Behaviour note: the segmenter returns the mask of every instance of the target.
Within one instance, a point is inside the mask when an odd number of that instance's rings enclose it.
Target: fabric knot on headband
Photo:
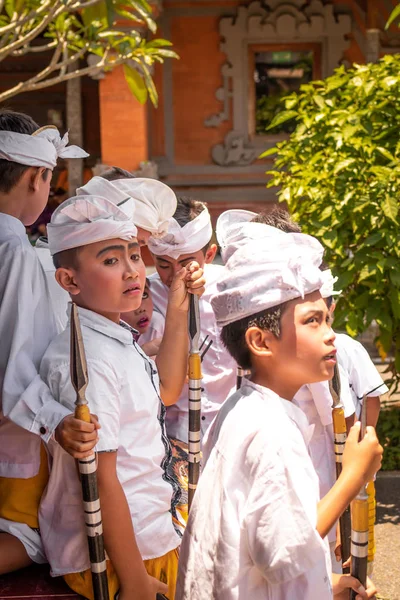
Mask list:
[[[161,238],[156,239],[150,238],[148,245],[151,252],[157,256],[161,256],[165,255],[175,260],[179,259],[179,256],[197,252],[202,249],[210,242],[212,235],[212,228],[210,215],[206,206],[201,213],[194,219],[182,227],[179,224],[174,218],[169,219],[168,224],[168,233]]]
[[[54,212],[50,222],[47,226],[48,243],[52,255],[65,250],[86,245],[100,241],[117,238],[127,240],[137,236],[137,230],[133,222],[134,205],[133,200],[129,198],[123,205],[119,206],[105,198],[98,196],[76,196],[62,203]]]
[[[83,158],[89,156],[84,150],[75,145],[67,146],[69,139],[68,132],[61,138],[60,134],[56,127],[52,126],[47,126],[38,130],[31,135],[7,131],[0,131],[0,159],[4,159],[10,161],[29,166],[38,167],[43,167],[53,170],[57,163],[57,158]]]

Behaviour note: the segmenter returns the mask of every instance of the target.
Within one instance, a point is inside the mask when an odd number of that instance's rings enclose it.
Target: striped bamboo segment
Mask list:
[[[190,509],[197,486],[200,474],[201,446],[201,384],[202,380],[201,363],[201,357],[199,348],[200,326],[199,297],[191,293],[190,297],[189,318],[189,338],[190,342],[189,361],[189,420],[188,443],[188,459],[189,463],[188,474],[188,511]]]

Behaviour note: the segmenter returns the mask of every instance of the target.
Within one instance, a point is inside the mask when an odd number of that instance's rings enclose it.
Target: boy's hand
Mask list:
[[[168,585],[149,575],[152,592],[154,598],[158,594],[168,594]]]
[[[148,356],[152,358],[156,356],[157,356],[162,340],[162,337],[158,338],[155,338],[145,343],[141,346],[142,349]]]
[[[171,284],[169,294],[169,302],[168,307],[187,312],[189,307],[188,293],[193,293],[200,296],[204,293],[205,280],[202,269],[197,262],[193,261],[181,269],[175,276]]]
[[[91,422],[87,423],[75,418],[72,414],[67,416],[60,422],[55,431],[55,438],[64,450],[70,454],[73,458],[78,459],[84,458],[91,455],[94,448],[98,440],[97,430],[101,428],[96,415],[91,414]]]
[[[380,469],[382,459],[383,449],[379,442],[374,428],[370,426],[366,427],[366,432],[363,440],[359,441],[360,430],[361,425],[358,421],[350,430],[346,443],[343,455],[343,470],[358,489],[372,480],[377,471]]]
[[[348,600],[349,596],[349,589],[353,590],[357,592],[356,600],[370,600],[374,598],[377,590],[371,579],[367,578],[367,589],[365,589],[358,579],[349,575],[344,575],[332,574],[332,579],[334,600]]]
[[[146,590],[140,589],[142,590],[137,589],[137,586],[130,589],[126,589],[121,586],[119,596],[119,600],[155,600],[158,594],[168,594],[168,586],[157,579],[149,575],[149,586],[146,585]]]

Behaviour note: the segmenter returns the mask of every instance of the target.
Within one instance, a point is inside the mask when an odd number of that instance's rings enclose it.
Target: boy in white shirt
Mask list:
[[[0,573],[11,571],[35,562],[46,562],[38,531],[37,506],[48,477],[47,459],[42,441],[47,442],[52,436],[77,458],[89,452],[97,438],[95,422],[86,424],[77,420],[53,399],[49,389],[40,378],[38,372],[40,361],[47,346],[56,333],[56,329],[44,273],[26,234],[25,227],[31,225],[42,212],[48,200],[52,170],[56,165],[58,156],[69,158],[88,156],[85,152],[75,146],[67,147],[68,137],[61,139],[56,127],[41,128],[27,115],[7,110],[0,110],[0,386]]]
[[[322,281],[319,265],[324,251],[316,239],[300,234],[277,234],[275,229],[268,227],[260,240],[250,242],[235,252],[228,261],[212,301],[217,322],[222,328],[222,338],[228,350],[238,363],[252,371],[251,379],[224,404],[209,431],[203,452],[205,462],[182,544],[176,600],[245,600],[299,600],[332,599],[329,549],[323,539],[360,487],[380,466],[382,452],[373,429],[369,427],[363,441],[358,443],[359,423],[351,431],[344,455],[342,476],[326,497],[319,502],[319,483],[306,447],[311,435],[304,414],[289,401],[303,384],[331,379],[335,363],[334,334],[329,325],[329,311],[319,291]],[[355,578],[343,576],[334,585],[335,594],[350,586],[358,592],[358,598],[368,598],[366,592]]]
[[[139,335],[137,341],[141,348],[145,345],[144,350],[149,356],[153,355],[146,350],[148,342],[153,345],[161,342],[164,332],[164,319],[160,313],[154,311],[149,279],[147,277],[140,306],[138,309],[122,314],[122,319],[132,327],[138,331]]]
[[[216,415],[221,405],[236,386],[236,363],[226,352],[220,340],[220,331],[216,323],[210,302],[211,297],[215,292],[223,267],[212,264],[217,248],[215,244],[211,243],[212,233],[211,219],[206,204],[187,197],[179,197],[176,211],[169,223],[168,234],[161,238],[150,237],[148,246],[153,256],[157,273],[150,276],[151,290],[155,309],[165,317],[169,290],[175,273],[192,260],[197,261],[205,269],[206,289],[199,302],[200,314],[201,343],[208,336],[205,347],[212,342],[202,362],[202,403],[201,430],[203,435]],[[188,387],[186,383],[177,403],[167,407],[167,432],[170,437],[186,442],[188,437]]]
[[[167,473],[171,452],[164,426],[165,407],[160,397],[177,398],[186,375],[188,290],[202,293],[204,282],[201,269],[193,262],[177,274],[170,294],[164,339],[157,357],[161,381],[154,363],[143,353],[134,340],[138,333],[120,320],[120,315],[138,307],[141,302],[145,280],[145,270],[136,236],[134,202],[130,197],[119,206],[105,198],[86,195],[69,199],[56,209],[48,226],[49,245],[55,263],[57,280],[78,305],[88,369],[89,383],[86,394],[90,409],[97,413],[101,426],[98,445],[98,480],[103,522],[105,548],[112,563],[108,567],[110,598],[120,589],[120,600],[151,600],[157,591],[165,592],[173,600],[177,565],[177,551],[180,542],[178,516],[175,511],[179,490]],[[75,591],[91,599],[92,595],[80,486],[74,462],[58,447],[50,441],[49,448],[53,463],[48,487],[42,499],[39,517],[43,543],[54,575],[64,575],[67,582]],[[70,332],[68,326],[50,345],[42,359],[40,374],[61,404],[71,410],[76,398],[70,379]]]

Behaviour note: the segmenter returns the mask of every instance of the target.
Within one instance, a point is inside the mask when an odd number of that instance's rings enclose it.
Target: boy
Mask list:
[[[211,243],[212,233],[211,219],[205,204],[187,197],[180,197],[174,217],[170,221],[167,235],[159,239],[149,238],[148,246],[153,256],[157,272],[150,277],[154,308],[165,317],[169,289],[175,273],[192,260],[196,260],[205,271],[206,290],[200,301],[200,314],[201,342],[207,336],[212,343],[202,362],[202,413],[201,430],[204,434],[224,401],[235,388],[236,382],[236,366],[234,361],[225,351],[222,345],[209,298],[216,292],[216,285],[222,273],[222,267],[211,264],[215,256],[217,248],[215,244]],[[188,386],[185,385],[177,403],[167,409],[167,432],[170,437],[186,442],[188,438]]]
[[[319,266],[324,250],[314,238],[300,234],[276,235],[276,230],[265,228],[264,239],[250,242],[235,252],[228,261],[211,302],[225,345],[238,364],[252,371],[251,379],[225,403],[211,427],[203,451],[205,463],[182,544],[176,600],[236,599],[269,600],[327,600],[332,598],[329,551],[323,540],[345,507],[380,465],[382,452],[373,429],[369,427],[364,440],[358,444],[359,424],[351,431],[343,460],[343,474],[328,495],[319,502],[318,481],[307,451],[307,444],[311,433],[302,412],[289,401],[303,384],[332,378],[335,362],[334,334],[329,325],[329,311],[319,292],[322,282]],[[352,588],[358,590],[360,583],[349,577]]]
[[[132,197],[135,203],[135,219],[138,232],[138,241],[141,246],[145,245],[150,235],[162,235],[166,230],[167,219],[173,214],[176,208],[176,197],[173,191],[160,181],[144,178],[135,178],[122,170],[115,167],[101,177],[95,176],[85,185],[77,189],[77,195],[84,195],[93,194],[105,197],[116,204],[125,202],[127,198]],[[67,321],[67,306],[69,299],[68,294],[54,282],[54,266],[52,262],[46,238],[39,238],[35,248],[45,271],[59,333],[65,328]],[[130,177],[127,179],[118,179],[122,177]]]
[[[98,196],[78,196],[64,202],[54,213],[48,228],[49,245],[56,268],[56,279],[78,305],[88,369],[87,398],[91,409],[97,412],[101,426],[98,446],[98,480],[106,551],[112,563],[109,574],[111,598],[117,592],[120,582],[120,599],[152,599],[157,591],[166,591],[165,586],[147,577],[146,572],[169,585],[169,598],[173,598],[180,538],[173,524],[179,491],[166,472],[172,453],[165,433],[164,420],[165,408],[160,397],[177,398],[186,375],[188,290],[201,293],[204,282],[201,270],[194,262],[178,272],[171,287],[164,339],[159,351],[160,381],[154,364],[141,350],[134,340],[137,332],[119,320],[121,314],[138,308],[141,302],[145,279],[145,268],[141,259],[134,214],[134,201],[130,199],[118,206],[109,200]],[[66,581],[76,592],[91,598],[87,544],[82,515],[80,486],[73,460],[51,441],[49,447],[53,463],[49,484],[41,502],[40,523],[43,542],[54,575],[66,575]],[[68,326],[50,345],[42,359],[40,374],[62,405],[73,410],[76,395],[70,380],[70,332]]]
[[[137,341],[141,347],[150,342],[151,343],[160,342],[163,336],[164,330],[164,320],[160,314],[153,311],[153,303],[150,288],[150,283],[148,278],[146,278],[141,304],[140,304],[139,308],[128,313],[122,313],[121,318],[133,328],[137,330],[139,334]]]
[[[47,479],[47,459],[41,440],[46,441],[52,436],[76,457],[82,456],[92,448],[97,438],[94,423],[84,424],[74,419],[71,412],[54,401],[48,388],[40,379],[38,370],[43,353],[56,332],[44,274],[36,255],[26,236],[25,227],[35,222],[47,203],[52,172],[59,156],[68,158],[88,156],[83,150],[74,146],[66,147],[68,137],[61,138],[55,127],[40,128],[29,116],[8,110],[0,110],[0,385],[0,574],[36,562],[46,562],[38,533],[37,506]]]

